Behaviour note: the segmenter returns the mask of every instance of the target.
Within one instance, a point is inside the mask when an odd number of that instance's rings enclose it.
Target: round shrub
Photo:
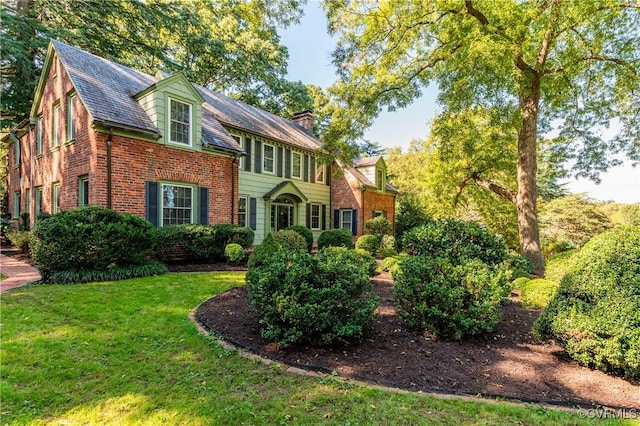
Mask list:
[[[525,283],[521,284],[520,299],[522,304],[527,307],[535,309],[541,309],[546,307],[557,291],[559,284],[554,281],[543,279],[535,279],[531,280],[527,280]]]
[[[331,229],[321,233],[318,239],[318,250],[329,246],[353,248],[353,240],[351,231],[347,229]]]
[[[280,244],[283,249],[288,250],[303,250],[307,251],[307,243],[305,239],[302,235],[297,232],[293,230],[280,230],[274,234],[274,238],[276,242]]]
[[[31,253],[34,264],[40,271],[44,281],[48,281],[52,273],[71,270],[82,271],[102,270],[149,264],[149,258],[153,251],[154,238],[152,233],[153,225],[137,216],[97,207],[83,207],[55,214],[49,218],[37,221],[32,232],[30,243]]]
[[[230,265],[238,265],[245,259],[245,254],[244,250],[240,244],[234,243],[230,243],[225,248],[225,257]]]
[[[363,235],[358,238],[354,248],[364,250],[370,254],[376,254],[380,246],[380,239],[377,235],[367,234],[368,235]]]
[[[31,235],[30,231],[9,231],[6,235],[9,240],[13,246],[19,249],[23,253],[29,253],[30,234]]]
[[[395,251],[396,249],[396,240],[394,236],[392,235],[383,235],[381,239],[380,246],[380,250],[391,251]]]
[[[427,331],[437,336],[458,339],[465,335],[473,335],[492,330],[501,317],[499,305],[503,297],[510,289],[504,273],[477,260],[471,260],[457,265],[444,258],[435,259],[425,256],[404,258],[394,276],[396,283],[394,287],[394,302],[399,309],[400,317],[408,327]]]
[[[478,259],[489,265],[497,265],[507,259],[508,254],[506,244],[502,239],[476,223],[449,219],[442,221],[432,221],[412,229],[404,234],[402,241],[402,246],[407,253],[414,256],[423,256],[446,258],[455,264],[462,263],[468,259]]]
[[[524,285],[532,279],[528,277],[519,277],[512,281],[512,287],[515,289],[521,289],[523,285]]]
[[[282,246],[276,241],[271,233],[269,233],[262,242],[261,244],[254,248],[248,259],[247,263],[247,267],[250,269],[256,267],[261,266],[265,263],[267,258],[272,254],[278,251],[282,251]]]
[[[387,257],[383,259],[380,266],[382,270],[390,273],[393,274],[398,270],[399,265],[400,261],[401,263],[402,257],[398,256],[390,256],[392,257]]]
[[[559,288],[555,296],[543,311],[534,326],[534,335],[543,340],[554,340],[563,347],[572,358],[584,365],[634,378],[640,377],[640,227],[618,227],[594,237],[579,251],[573,255],[571,267],[561,280]]]
[[[390,222],[384,216],[378,216],[365,222],[364,228],[367,233],[375,235],[381,238],[384,235],[388,235],[392,234],[392,227]]]
[[[308,227],[299,225],[296,225],[285,228],[285,230],[292,230],[296,232],[305,238],[307,245],[307,251],[311,253],[313,246],[313,235],[312,231]]]
[[[258,267],[249,268],[246,278],[249,300],[260,316],[262,327],[261,334],[265,339],[282,344],[304,342],[315,344],[328,344],[338,339],[356,338],[362,335],[364,326],[371,322],[378,302],[377,298],[369,293],[372,285],[355,252],[344,248],[333,248],[321,251],[315,257],[304,251],[275,251]]]

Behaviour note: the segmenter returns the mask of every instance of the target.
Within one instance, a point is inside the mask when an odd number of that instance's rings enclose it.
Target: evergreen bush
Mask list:
[[[30,235],[31,235],[30,231],[9,231],[6,235],[11,244],[17,248],[23,253],[28,253],[29,249]]]
[[[299,225],[293,225],[284,229],[287,230],[292,230],[298,233],[305,238],[307,245],[307,251],[311,253],[313,246],[313,242],[314,240],[312,231],[308,227]]]
[[[307,243],[304,237],[299,233],[293,230],[279,230],[274,235],[274,239],[280,244],[283,249],[288,250],[304,250],[309,252],[307,248]]]
[[[236,243],[229,243],[225,248],[225,257],[228,263],[232,265],[239,265],[245,259],[245,254],[244,250],[240,244]]]
[[[364,228],[366,232],[370,234],[375,235],[380,239],[385,235],[392,235],[392,227],[390,222],[384,216],[378,216],[365,222]]]
[[[353,239],[351,231],[347,229],[331,229],[321,233],[318,239],[318,250],[322,249],[329,246],[340,247],[353,248]]]
[[[557,291],[559,284],[554,281],[543,279],[533,279],[520,284],[520,299],[522,304],[527,307],[535,309],[541,309],[546,307]]]
[[[367,234],[359,237],[356,242],[355,247],[356,249],[360,249],[364,250],[370,254],[375,255],[378,251],[380,247],[380,238],[376,235],[371,234]]]
[[[249,269],[261,266],[265,263],[268,257],[274,253],[282,250],[282,246],[276,241],[270,232],[265,238],[260,245],[256,246],[250,255],[246,265]]]

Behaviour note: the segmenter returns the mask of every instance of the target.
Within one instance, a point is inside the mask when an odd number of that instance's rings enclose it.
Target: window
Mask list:
[[[291,171],[292,177],[300,179],[302,178],[302,169],[301,165],[302,161],[302,156],[301,154],[296,152],[292,152],[292,166]]]
[[[59,146],[60,133],[59,126],[60,106],[59,102],[53,106],[52,125],[52,146],[55,147]]]
[[[351,232],[352,228],[352,209],[341,209],[340,212],[340,228],[345,228],[350,230]]]
[[[20,217],[21,197],[20,191],[16,191],[14,194],[14,218],[16,218],[16,219]]]
[[[384,212],[379,210],[374,210],[373,213],[372,218],[375,218],[381,216],[385,217],[385,213]]]
[[[316,167],[315,178],[315,182],[318,183],[324,183],[325,181],[325,166],[322,164],[317,164]]]
[[[263,171],[267,173],[274,173],[274,165],[275,149],[273,145],[264,144],[263,163]]]
[[[248,201],[247,197],[241,197],[239,198],[238,207],[238,225],[244,227],[248,226],[247,215],[247,211]]]
[[[184,186],[172,184],[162,184],[162,225],[165,226],[175,224],[186,224],[193,223],[193,187],[189,186]]]
[[[42,155],[43,133],[43,125],[42,116],[38,116],[36,119],[36,155]]]
[[[231,134],[232,137],[241,148],[246,151],[246,148],[244,142],[245,138],[241,136],[237,135]],[[240,157],[239,162],[239,168],[240,170],[244,170],[245,166],[245,157]]]
[[[189,104],[172,99],[169,99],[170,119],[170,127],[169,132],[170,136],[169,141],[173,143],[181,144],[191,146],[191,105]]]
[[[384,187],[384,171],[382,170],[377,170],[376,179],[376,183],[377,189],[382,191]]]
[[[20,140],[16,138],[14,144],[14,166],[18,166],[20,163],[20,156],[21,158],[20,151]]]
[[[76,131],[75,118],[75,100],[77,94],[73,93],[68,95],[67,102],[67,140],[71,141],[75,140],[76,134],[75,136]]]
[[[31,192],[29,188],[28,187],[25,191],[25,212],[30,215],[30,200]]]
[[[81,176],[79,179],[79,183],[78,206],[86,206],[90,205],[89,198],[89,176]]]
[[[311,229],[317,230],[320,229],[321,223],[321,206],[318,204],[311,204],[311,211],[310,215],[311,219]]]
[[[59,213],[60,211],[60,183],[56,183],[52,184],[52,214]]]
[[[35,205],[35,210],[34,215],[35,213],[36,219],[42,212],[43,214],[42,197],[42,187],[36,187],[34,191]]]

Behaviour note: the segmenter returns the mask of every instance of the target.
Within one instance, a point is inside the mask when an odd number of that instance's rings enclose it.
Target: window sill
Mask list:
[[[41,152],[40,154],[36,154],[34,158],[36,159],[40,159],[44,156],[43,155]]]
[[[55,146],[51,148],[50,147],[50,152],[55,152],[60,150],[60,146],[58,145],[59,146]]]
[[[65,146],[68,146],[74,144],[76,141],[75,137],[74,139],[68,140],[65,144]]]

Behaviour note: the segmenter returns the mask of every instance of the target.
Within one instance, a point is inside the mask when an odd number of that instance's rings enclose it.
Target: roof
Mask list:
[[[160,81],[158,78],[110,61],[53,39],[52,45],[69,76],[79,96],[92,118],[99,124],[110,125],[157,136],[162,134],[133,96]],[[200,86],[193,85],[205,101],[202,106],[202,136],[204,144],[212,147],[243,153],[242,149],[225,129],[224,125],[304,149],[313,150],[321,147],[321,142],[302,125],[246,104]]]
[[[372,166],[377,164],[382,158],[382,156],[376,156],[366,157],[355,159],[353,162],[353,166],[357,168],[360,167]]]

